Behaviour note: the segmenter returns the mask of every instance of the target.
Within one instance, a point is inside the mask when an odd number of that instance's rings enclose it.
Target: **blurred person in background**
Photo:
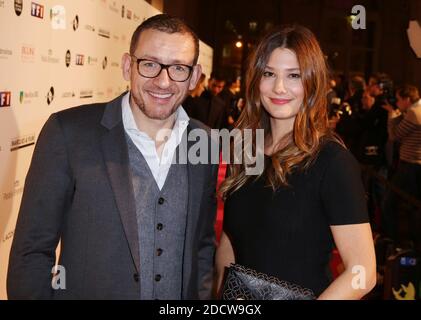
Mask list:
[[[414,198],[421,202],[421,101],[418,88],[412,85],[405,85],[396,89],[396,103],[398,110],[389,104],[383,105],[388,114],[388,125],[389,139],[400,142],[399,159],[397,170],[392,180],[392,184]],[[404,201],[395,191],[389,189],[385,201],[384,209],[382,217],[382,230],[385,235],[395,240],[398,240],[398,230],[399,224],[398,211],[399,213],[398,204]],[[421,253],[421,209],[411,205],[412,209],[409,212],[409,222],[410,238]]]

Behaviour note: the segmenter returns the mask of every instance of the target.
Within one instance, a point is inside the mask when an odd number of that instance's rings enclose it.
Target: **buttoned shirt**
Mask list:
[[[172,130],[165,132],[158,133],[158,136],[162,134],[169,136],[163,147],[161,158],[158,155],[156,148],[155,140],[149,137],[142,129],[137,127],[129,102],[130,96],[130,91],[122,98],[122,118],[125,131],[132,140],[135,145],[142,154],[145,159],[160,190],[161,190],[164,184],[173,160],[177,146],[181,143],[183,134],[187,128],[190,119],[181,104],[176,111],[176,119]]]

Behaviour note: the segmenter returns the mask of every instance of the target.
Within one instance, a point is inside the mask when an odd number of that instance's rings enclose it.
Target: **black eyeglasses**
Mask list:
[[[159,63],[155,61],[146,59],[140,59],[132,55],[132,57],[136,59],[136,61],[138,68],[137,68],[140,75],[147,78],[155,78],[161,73],[162,69],[166,69],[170,79],[177,82],[183,82],[189,79],[190,76],[193,69],[193,66],[186,65],[182,64],[174,64],[168,65]]]

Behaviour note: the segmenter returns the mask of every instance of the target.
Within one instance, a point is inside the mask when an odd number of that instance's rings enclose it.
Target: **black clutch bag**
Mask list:
[[[312,300],[316,298],[312,290],[304,288],[298,285],[269,276],[265,274],[256,272],[256,271],[237,264],[231,264],[226,275],[226,278],[222,292],[222,299],[225,300]]]

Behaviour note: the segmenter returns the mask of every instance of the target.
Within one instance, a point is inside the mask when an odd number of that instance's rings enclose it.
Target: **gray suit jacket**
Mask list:
[[[27,177],[10,257],[7,282],[8,299],[140,299],[139,268],[139,247],[134,198],[131,182],[127,147],[121,113],[121,96],[108,103],[95,104],[68,109],[52,115],[41,130]],[[217,175],[217,166],[208,164],[188,165],[189,197],[183,263],[183,282],[182,299],[210,298],[210,294],[214,249],[214,221],[216,209],[215,187]],[[52,290],[51,282],[56,246],[61,240],[61,252],[59,262],[65,269],[65,289]],[[200,127],[200,123],[191,119],[188,130]],[[188,148],[194,143],[189,141]]]

